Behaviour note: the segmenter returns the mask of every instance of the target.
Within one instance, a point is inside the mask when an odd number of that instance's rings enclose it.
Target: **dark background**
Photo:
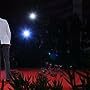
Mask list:
[[[10,26],[10,27],[12,34],[10,59],[12,68],[13,67],[40,67],[42,66],[44,62],[48,61],[57,64],[69,65],[82,66],[82,67],[89,66],[90,61],[88,55],[89,57],[89,49],[86,48],[90,47],[89,40],[90,40],[89,35],[89,29],[90,11],[89,13],[90,5],[89,0],[81,0],[82,2],[83,3],[79,2],[80,0],[76,1],[76,3],[74,3],[75,0],[6,0],[8,1],[2,0],[4,1],[0,1],[0,17],[1,17],[7,20]],[[21,36],[20,35],[20,29],[25,26],[28,27],[32,28],[33,34],[33,38],[29,40],[23,40]],[[32,21],[28,18],[28,14],[33,11],[35,11],[36,12],[38,16],[36,21]],[[51,59],[47,52],[51,52],[58,52],[58,56],[57,58],[53,56]],[[78,7],[73,7],[76,5]],[[74,9],[76,9],[75,13],[74,10]],[[81,13],[78,11],[81,10]]]

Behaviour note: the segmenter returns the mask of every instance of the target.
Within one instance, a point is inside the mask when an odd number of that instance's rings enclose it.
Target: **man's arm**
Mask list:
[[[11,33],[8,22],[6,20],[6,31],[10,41],[11,41]]]

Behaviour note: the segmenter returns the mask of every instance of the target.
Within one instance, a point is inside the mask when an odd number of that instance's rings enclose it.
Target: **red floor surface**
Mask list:
[[[35,77],[40,70],[38,69],[15,69],[17,70],[24,74],[25,77],[29,76],[29,75],[33,77],[30,79],[36,80],[34,79],[37,79]],[[61,79],[60,76],[61,78],[61,73],[58,73],[56,77],[53,77],[48,75],[48,79],[52,80],[50,82],[51,84],[54,79],[57,80],[63,80],[63,84],[62,82],[64,89],[65,90],[72,90],[70,86],[66,81],[63,76]],[[7,88],[12,88],[10,89],[15,90],[7,83],[5,83],[5,85],[4,90],[10,90]],[[1,79],[5,79],[5,71],[3,71],[5,70],[1,71]],[[77,84],[80,84],[81,83],[78,75],[76,73],[76,80]],[[1,81],[0,83],[0,88],[1,86]],[[31,81],[32,81],[33,80],[31,80]]]

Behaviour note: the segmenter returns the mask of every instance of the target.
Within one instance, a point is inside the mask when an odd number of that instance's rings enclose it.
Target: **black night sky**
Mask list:
[[[77,65],[81,65],[81,63],[83,63],[80,59],[80,30],[82,30],[82,24],[77,15],[73,14],[73,7],[72,0],[6,0],[8,1],[2,0],[4,1],[0,1],[0,17],[6,19],[8,22],[12,33],[11,48],[11,53],[10,51],[11,56],[10,59],[12,66],[17,64],[18,67],[38,67],[42,66],[43,63],[47,61],[59,64]],[[21,32],[24,27],[31,29],[32,35],[30,39],[23,39],[22,35],[21,37]],[[31,12],[35,12],[37,15],[37,16],[36,20],[30,20],[29,15]],[[83,31],[85,28],[84,26]]]

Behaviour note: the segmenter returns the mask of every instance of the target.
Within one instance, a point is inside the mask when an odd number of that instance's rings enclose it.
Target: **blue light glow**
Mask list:
[[[50,59],[55,60],[57,60],[59,57],[59,53],[56,51],[52,49],[52,50],[48,52],[48,54],[50,58]]]
[[[24,38],[28,38],[31,37],[31,33],[30,30],[25,28],[22,33],[22,34]]]

